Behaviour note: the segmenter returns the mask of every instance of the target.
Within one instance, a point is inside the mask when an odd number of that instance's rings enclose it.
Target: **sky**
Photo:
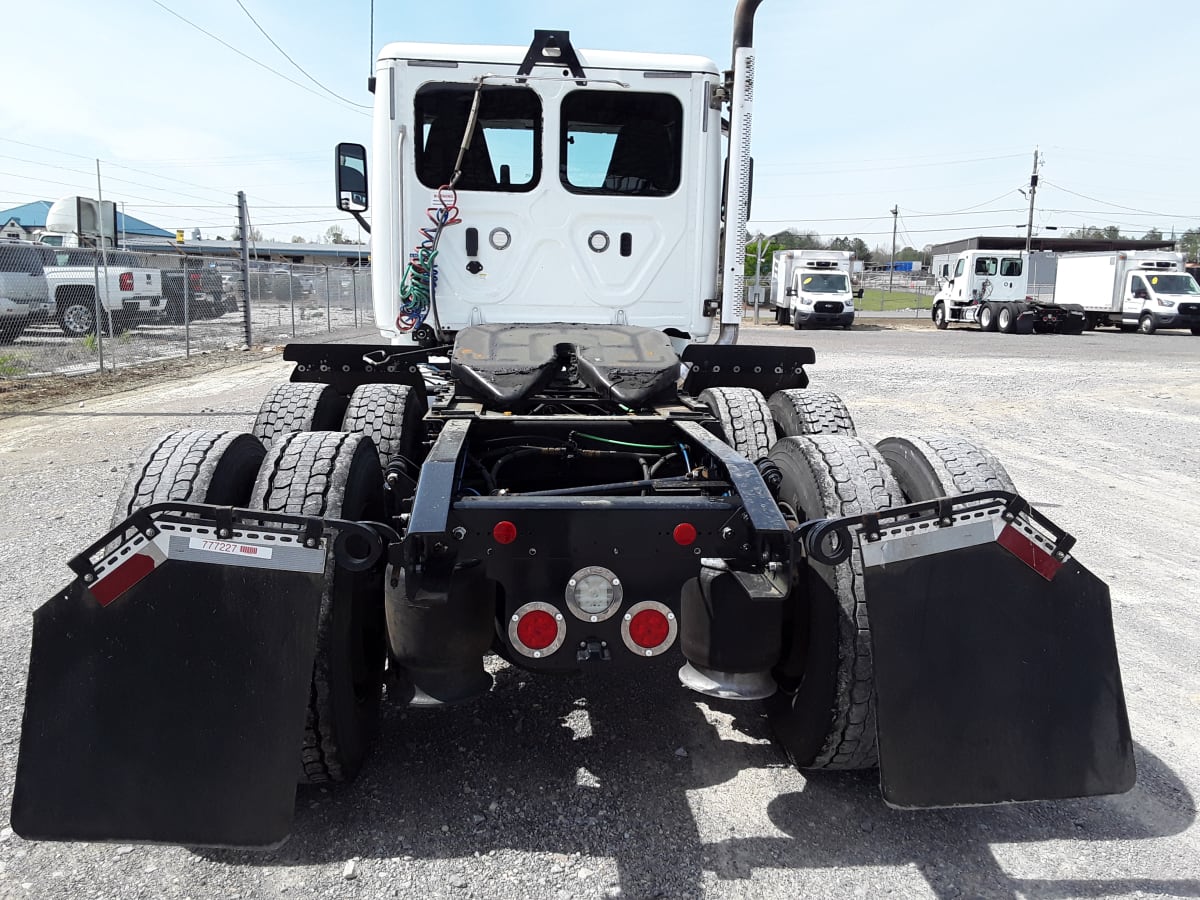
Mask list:
[[[936,0],[917,5],[865,0],[853,6],[810,0],[764,0],[756,19],[755,194],[750,231],[813,230],[826,237],[857,234],[873,246],[890,246],[895,205],[899,245],[923,246],[973,234],[1022,235],[1034,147],[1043,155],[1034,231],[1051,237],[1085,225],[1119,225],[1123,234],[1139,237],[1154,226],[1168,234],[1200,226],[1200,179],[1193,177],[1200,127],[1192,108],[1200,18],[1185,0],[1158,0],[1138,23],[1129,4],[1100,0],[1087,6],[1017,0],[998,5]],[[528,45],[535,28],[567,28],[577,48],[699,53],[729,66],[734,0],[646,0],[377,3],[372,42],[370,0],[239,0],[116,0],[108,3],[67,1],[45,8],[23,2],[5,6],[6,86],[0,94],[0,208],[77,193],[96,197],[96,158],[105,197],[125,204],[126,213],[165,228],[229,237],[236,221],[236,191],[246,191],[252,224],[271,239],[318,238],[333,224],[356,238],[355,222],[333,209],[333,146],[342,139],[370,145],[368,76],[375,51],[392,40]]]

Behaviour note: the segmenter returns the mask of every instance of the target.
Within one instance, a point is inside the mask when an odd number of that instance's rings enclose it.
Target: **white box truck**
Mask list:
[[[1062,254],[1059,258],[1055,284],[1055,301],[1081,305],[1085,311],[1088,329],[1108,324],[1129,331],[1136,329],[1150,335],[1160,328],[1189,328],[1193,335],[1200,335],[1200,288],[1185,268],[1184,254],[1165,250],[1131,251]]]
[[[848,329],[853,325],[855,292],[852,282],[856,262],[854,251],[806,249],[775,251],[772,261],[771,296],[777,324],[791,324],[797,331],[805,325],[838,325]]]

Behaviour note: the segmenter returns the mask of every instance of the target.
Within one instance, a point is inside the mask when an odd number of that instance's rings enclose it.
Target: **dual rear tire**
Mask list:
[[[871,635],[860,556],[854,554],[834,567],[811,562],[801,567],[784,621],[784,652],[774,674],[780,689],[768,703],[769,718],[778,741],[794,764],[801,769],[862,769],[877,765]],[[909,503],[983,490],[1015,490],[1007,472],[990,453],[961,438],[943,435],[920,438],[887,437],[874,447],[850,433],[789,436],[778,440],[769,456],[783,475],[778,497],[786,514],[798,521],[856,515]]]
[[[147,449],[129,477],[114,512],[114,527],[139,508],[168,499],[350,520],[386,519],[383,466],[401,454],[415,470],[420,464],[424,400],[409,387],[397,385],[369,385],[359,389],[348,402],[323,384],[283,384],[267,395],[252,434],[208,431],[169,432]],[[341,568],[329,553],[317,627],[317,642],[298,777],[303,782],[350,781],[361,768],[377,726],[387,655],[383,570],[356,572]]]

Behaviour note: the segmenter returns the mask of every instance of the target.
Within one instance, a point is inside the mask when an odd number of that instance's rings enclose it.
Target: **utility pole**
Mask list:
[[[892,293],[896,256],[896,241],[898,217],[898,205],[894,205],[893,209],[890,211],[893,216],[893,234],[891,256],[889,271],[888,293]]]
[[[238,199],[238,213],[240,244],[241,270],[243,289],[244,335],[247,348],[252,347],[251,313],[250,302],[251,293],[248,238],[249,226],[245,193],[240,190],[237,195]]]
[[[1039,152],[1036,146],[1033,158],[1033,168],[1031,177],[1029,201],[1030,201],[1027,228],[1027,235],[1025,251],[1027,258],[1031,251],[1032,234],[1034,214],[1034,207],[1036,191],[1038,183],[1038,174]]]

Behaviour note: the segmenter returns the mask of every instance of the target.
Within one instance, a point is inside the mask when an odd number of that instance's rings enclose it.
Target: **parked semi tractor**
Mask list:
[[[806,325],[831,325],[851,328],[854,318],[854,299],[862,293],[855,289],[855,254],[851,251],[808,249],[775,251],[772,261],[771,294],[777,324],[791,324],[797,331]]]
[[[939,330],[956,323],[979,325],[981,330],[1011,333],[1051,332],[1077,334],[1084,330],[1086,320],[1082,306],[1072,303],[1048,302],[1028,297],[1028,274],[1027,257],[1018,251],[969,250],[957,255],[948,276],[939,277],[939,289],[933,300],[932,319]]]
[[[1169,251],[1110,251],[1110,252],[1062,254],[1058,260],[1054,296],[1056,302],[1077,305],[1084,309],[1088,328],[1109,325],[1132,331],[1136,329],[1144,334],[1152,334],[1158,329],[1189,329],[1193,335],[1200,335],[1200,288],[1185,268],[1183,254]]]
[[[353,780],[368,755],[383,700],[411,707],[388,727],[490,694],[489,655],[534,674],[583,673],[628,666],[655,678],[672,658],[682,685],[705,696],[764,705],[783,753],[802,769],[876,768],[887,803],[920,807],[1086,796],[1127,791],[1136,777],[1106,586],[1075,556],[1073,538],[1027,504],[997,459],[961,437],[904,434],[867,442],[836,395],[810,384],[808,347],[740,345],[756,0],[738,3],[731,73],[698,56],[576,50],[567,31],[537,31],[529,47],[387,44],[374,70],[373,182],[362,145],[337,146],[338,209],[372,214],[373,302],[384,341],[369,345],[291,345],[292,379],[268,390],[252,431],[174,431],[151,443],[89,547],[68,561],[75,578],[36,612],[11,819],[22,837],[258,846],[280,842],[288,833],[297,783]]]

